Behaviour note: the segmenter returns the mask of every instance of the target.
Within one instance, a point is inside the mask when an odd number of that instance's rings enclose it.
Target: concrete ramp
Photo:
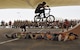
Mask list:
[[[0,35],[1,35],[5,33],[11,33],[16,32],[20,32],[20,30],[18,29],[12,28],[14,29],[10,28],[0,28]]]
[[[37,31],[44,32],[48,31],[53,32],[60,32],[62,30],[58,29],[27,29],[28,32],[39,32]],[[20,29],[18,29],[12,28],[14,29],[10,28],[3,28],[1,29],[0,30],[0,34],[6,33],[19,32],[20,32]],[[77,24],[77,25],[67,31],[62,32],[64,33],[68,33],[72,32],[78,34],[80,34],[80,23]]]
[[[67,33],[72,32],[78,34],[80,34],[80,23],[77,24],[77,25],[67,31],[64,31]]]

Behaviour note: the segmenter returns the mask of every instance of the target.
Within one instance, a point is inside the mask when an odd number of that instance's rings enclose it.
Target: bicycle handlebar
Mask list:
[[[45,10],[51,10],[49,6],[47,6],[46,5]]]

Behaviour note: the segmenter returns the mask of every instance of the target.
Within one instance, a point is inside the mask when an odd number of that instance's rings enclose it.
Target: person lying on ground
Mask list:
[[[11,39],[18,38],[25,38],[26,33],[24,32],[19,32],[15,33],[7,34],[5,36],[8,38],[13,38]]]
[[[60,33],[58,37],[58,41],[65,41],[78,39],[78,35],[72,32],[68,33]]]
[[[70,32],[69,35],[68,40],[73,40],[78,39],[78,35],[72,32]]]
[[[6,34],[5,36],[8,38],[13,38],[11,39],[17,38],[17,37],[16,33],[11,33],[13,34]]]

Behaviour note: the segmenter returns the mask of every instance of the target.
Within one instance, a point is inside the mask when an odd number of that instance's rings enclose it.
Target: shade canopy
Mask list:
[[[57,6],[67,6],[76,5],[80,5],[80,0],[0,0],[0,8],[34,8],[40,3],[44,1],[50,6],[54,6],[52,7]]]

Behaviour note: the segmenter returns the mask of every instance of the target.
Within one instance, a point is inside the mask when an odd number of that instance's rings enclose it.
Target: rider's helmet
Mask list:
[[[45,3],[47,2],[42,2],[43,5],[47,4]]]

